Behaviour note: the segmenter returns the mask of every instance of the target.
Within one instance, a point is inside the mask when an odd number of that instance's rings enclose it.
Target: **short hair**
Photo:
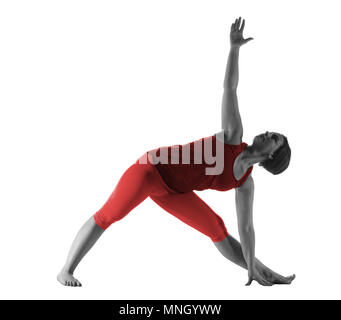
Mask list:
[[[279,174],[286,170],[289,165],[291,157],[291,149],[288,143],[288,139],[284,136],[284,142],[274,153],[272,159],[268,159],[260,163],[261,167],[262,166],[268,171],[275,175]]]

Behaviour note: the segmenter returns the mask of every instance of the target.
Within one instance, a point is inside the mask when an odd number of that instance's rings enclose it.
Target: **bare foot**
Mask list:
[[[264,272],[263,270],[263,273],[266,279],[274,284],[291,284],[291,283],[295,278],[296,277],[294,273],[293,275],[287,277],[283,276],[272,271],[267,270]]]
[[[292,275],[287,277],[279,276],[275,275],[275,278],[274,283],[277,284],[291,284],[291,283],[296,277],[296,275],[294,274]]]
[[[65,271],[62,271],[58,274],[57,279],[61,284],[62,284],[66,286],[79,287],[83,285],[77,280],[77,279],[73,277],[73,275]]]

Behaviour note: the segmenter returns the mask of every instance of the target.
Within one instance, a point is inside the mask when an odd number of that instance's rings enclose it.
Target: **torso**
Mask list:
[[[239,160],[238,162],[239,158],[240,160],[240,155],[244,152],[241,152],[236,158],[233,167],[233,173],[236,180],[240,180],[244,175],[248,169],[249,168],[244,169],[243,170],[242,165]]]
[[[249,168],[242,168],[242,164],[239,160],[241,155],[243,152],[241,152],[236,158],[234,162],[233,169],[233,173],[236,180],[240,180],[244,175],[248,169]],[[227,136],[224,137],[225,143],[233,145],[239,145],[241,142],[242,144],[242,137],[240,136],[225,137]]]
[[[245,166],[240,155],[248,144],[243,142],[239,143],[233,140],[228,142],[219,134],[202,138],[183,145],[178,145],[162,147],[148,151],[149,155],[151,152],[153,157],[158,160],[154,165],[167,185],[176,192],[181,193],[185,193],[195,190],[199,191],[209,189],[224,191],[239,187],[245,182],[253,167],[245,169]],[[223,167],[215,163],[207,164],[205,154],[212,151],[217,156],[216,151],[216,146],[223,147],[223,154],[224,160]],[[219,144],[213,144],[214,148],[207,152],[203,149],[206,141],[209,143],[211,139],[219,141]],[[178,161],[172,163],[172,147],[174,147],[173,151],[177,150],[174,154],[178,154]],[[200,163],[195,163],[196,157],[199,157]],[[206,169],[211,169],[208,175]],[[187,152],[183,153],[184,149]]]

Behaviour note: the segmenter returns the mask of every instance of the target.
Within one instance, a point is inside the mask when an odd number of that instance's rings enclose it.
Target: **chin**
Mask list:
[[[256,137],[255,137],[252,144],[254,147],[258,147],[262,146],[262,141]]]

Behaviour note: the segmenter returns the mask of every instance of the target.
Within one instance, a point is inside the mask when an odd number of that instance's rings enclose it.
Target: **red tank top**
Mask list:
[[[233,145],[225,143],[218,139],[214,135],[182,145],[175,145],[166,147],[162,147],[148,151],[150,158],[155,162],[152,162],[167,185],[173,190],[177,192],[182,193],[198,190],[212,189],[222,191],[226,191],[241,186],[253,170],[253,166],[250,167],[240,180],[236,180],[233,174],[233,166],[235,158],[243,151],[248,144],[244,142],[238,145]],[[211,170],[211,174],[207,174],[207,170]]]

